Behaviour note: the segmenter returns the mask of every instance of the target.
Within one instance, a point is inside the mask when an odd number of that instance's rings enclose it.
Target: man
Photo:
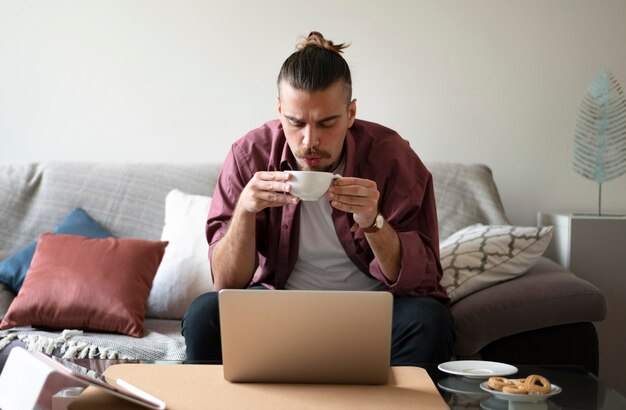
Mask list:
[[[391,363],[397,365],[446,361],[450,357],[454,339],[453,322],[448,309],[448,298],[439,283],[442,273],[439,259],[436,209],[431,175],[406,141],[393,131],[380,125],[356,119],[356,100],[352,99],[350,69],[340,54],[345,44],[335,45],[317,32],[312,32],[283,64],[278,79],[278,112],[281,120],[270,121],[234,143],[224,163],[215,190],[206,228],[215,289],[257,287],[284,289],[382,290],[394,293]],[[217,293],[203,294],[193,302],[184,318],[183,327],[188,359],[221,362],[221,352]],[[319,202],[304,202],[290,194],[289,175],[283,171],[292,169],[326,171],[342,175]]]

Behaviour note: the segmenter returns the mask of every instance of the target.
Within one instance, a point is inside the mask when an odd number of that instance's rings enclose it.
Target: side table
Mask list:
[[[546,252],[546,256],[598,287],[606,296],[608,303],[608,315],[604,321],[595,324],[599,338],[599,367],[600,377],[605,380],[623,394],[626,394],[626,382],[623,372],[626,367],[626,356],[622,350],[626,343],[626,246],[624,245],[626,237],[626,217],[583,215],[564,213],[539,212],[537,218],[538,226],[554,225],[553,239]]]

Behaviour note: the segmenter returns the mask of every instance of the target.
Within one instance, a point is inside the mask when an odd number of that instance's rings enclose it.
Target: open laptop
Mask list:
[[[389,292],[351,291],[241,290],[228,289],[219,292],[219,305],[224,378],[232,382],[328,383],[359,384],[387,384],[390,369],[391,330],[393,297]]]

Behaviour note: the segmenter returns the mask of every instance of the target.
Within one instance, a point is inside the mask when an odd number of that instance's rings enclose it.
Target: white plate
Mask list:
[[[464,378],[465,377],[452,376],[439,380],[437,383],[439,387],[447,391],[454,393],[458,393],[472,395],[481,395],[486,396],[487,394],[480,387],[480,380]]]
[[[552,384],[552,388],[550,392],[545,394],[514,394],[506,393],[492,389],[488,386],[488,382],[484,382],[480,384],[481,389],[494,395],[498,399],[511,401],[518,402],[536,402],[543,401],[550,397],[560,393],[562,390],[558,385]],[[515,381],[515,379],[511,379],[511,381]]]
[[[452,374],[477,379],[485,379],[494,376],[504,376],[517,373],[518,369],[516,367],[503,363],[487,361],[461,360],[459,361],[452,361],[440,364],[438,367],[441,371]]]

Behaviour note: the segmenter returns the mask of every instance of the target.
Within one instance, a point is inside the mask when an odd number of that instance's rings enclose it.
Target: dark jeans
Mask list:
[[[455,339],[453,319],[447,307],[430,297],[399,297],[394,297],[393,312],[391,358],[391,365],[414,365],[420,363],[440,363],[450,360]],[[185,315],[182,324],[182,333],[185,339],[187,359],[191,361],[199,360],[217,364],[222,364],[222,356],[217,292],[210,292],[200,296],[193,301]]]

